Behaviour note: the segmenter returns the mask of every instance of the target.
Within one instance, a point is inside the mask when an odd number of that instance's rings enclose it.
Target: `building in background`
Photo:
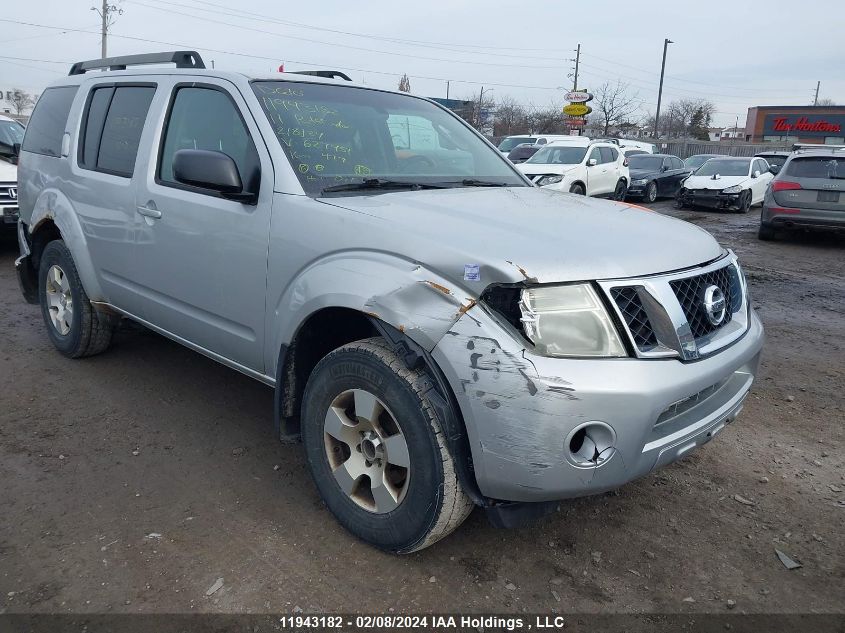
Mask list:
[[[828,144],[845,144],[845,106],[759,106],[749,108],[746,121],[745,140],[752,143],[767,142],[787,143],[792,142]]]

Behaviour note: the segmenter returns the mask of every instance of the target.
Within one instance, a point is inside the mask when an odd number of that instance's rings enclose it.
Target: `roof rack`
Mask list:
[[[312,70],[308,71],[296,71],[289,73],[292,74],[314,76],[331,79],[341,79],[352,82],[352,80],[349,76],[342,72],[334,70]]]
[[[845,145],[839,145],[815,143],[795,143],[792,147],[792,151],[798,153],[798,152],[817,151],[825,151],[825,150],[833,152],[841,151],[845,151]]]
[[[167,63],[175,63],[177,68],[205,69],[206,67],[199,53],[195,51],[167,51],[169,52],[152,53],[114,57],[77,62],[72,65],[69,75],[79,75],[91,70],[107,68],[111,70],[126,70],[127,66]]]

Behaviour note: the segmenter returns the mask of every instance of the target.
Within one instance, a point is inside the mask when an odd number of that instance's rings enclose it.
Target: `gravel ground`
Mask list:
[[[740,418],[713,441],[684,460],[610,494],[562,503],[558,513],[524,528],[505,532],[491,527],[477,510],[459,531],[428,550],[405,557],[384,555],[347,535],[323,507],[305,467],[301,446],[276,443],[271,432],[272,393],[264,386],[141,328],[124,326],[113,348],[103,356],[75,361],[62,358],[49,344],[38,308],[22,302],[12,270],[16,247],[12,238],[0,242],[0,496],[0,611],[65,613],[308,612],[519,612],[805,612],[842,613],[845,582],[845,417],[842,392],[845,381],[845,237],[806,236],[767,244],[757,240],[758,208],[746,216],[704,211],[676,211],[665,201],[652,207],[705,227],[741,256],[767,335],[761,374]],[[790,571],[776,558],[776,547],[804,565]]]

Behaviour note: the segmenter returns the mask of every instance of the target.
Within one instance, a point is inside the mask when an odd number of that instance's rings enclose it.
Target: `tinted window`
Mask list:
[[[793,177],[802,178],[845,179],[845,158],[838,158],[822,156],[810,157],[793,158],[786,166],[786,174]]]
[[[106,115],[114,91],[113,87],[94,89],[91,94],[83,121],[79,158],[79,165],[91,169],[96,168],[97,156]]]
[[[185,87],[177,90],[166,127],[158,175],[161,182],[177,184],[173,174],[173,157],[179,149],[198,149],[216,151],[228,155],[236,164],[245,190],[257,194],[260,177],[260,164],[258,155],[252,140],[236,106],[228,95],[220,90],[205,88]]]
[[[602,162],[600,148],[596,147],[597,148],[593,148],[589,155],[588,161],[591,160],[595,160],[598,165]]]
[[[610,163],[615,162],[618,156],[618,152],[614,148],[606,147],[600,147],[600,152],[602,159],[600,162],[605,163]]]
[[[129,177],[133,174],[139,142],[151,101],[155,92],[155,87],[126,86],[116,88],[111,100],[100,140],[96,165],[97,169],[118,175]]]
[[[38,101],[27,128],[22,147],[25,151],[58,157],[61,153],[61,146],[70,108],[77,91],[77,86],[67,87],[47,88]]]
[[[644,153],[640,155],[630,156],[628,160],[630,169],[639,170],[658,171],[663,163],[661,158]]]

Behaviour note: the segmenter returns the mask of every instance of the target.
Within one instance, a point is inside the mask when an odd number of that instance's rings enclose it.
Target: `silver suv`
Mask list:
[[[674,461],[710,439],[739,414],[754,378],[764,335],[736,257],[705,232],[687,223],[625,205],[535,188],[490,144],[451,112],[424,98],[359,86],[327,72],[252,77],[205,68],[196,52],[177,52],[80,63],[42,94],[24,138],[20,161],[19,279],[26,299],[40,304],[48,335],[61,354],[81,358],[105,351],[120,318],[132,319],[275,389],[275,436],[302,439],[315,485],[329,509],[348,530],[375,546],[398,553],[424,548],[455,529],[477,504],[484,507],[496,525],[509,526],[553,508],[558,500],[610,490]],[[166,61],[178,68],[137,69],[134,65]]]

